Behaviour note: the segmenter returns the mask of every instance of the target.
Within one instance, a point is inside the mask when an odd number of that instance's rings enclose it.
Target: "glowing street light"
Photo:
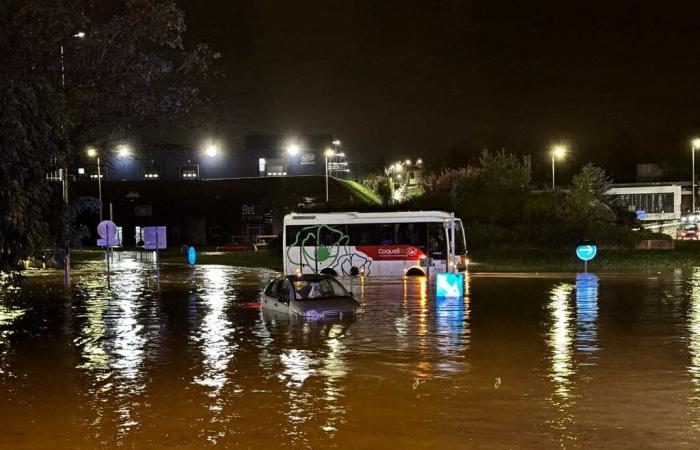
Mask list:
[[[119,144],[116,149],[118,157],[124,158],[130,156],[131,152],[131,147],[127,144]]]
[[[292,143],[287,146],[287,153],[291,156],[295,156],[299,154],[300,150],[300,149],[299,145],[295,143]]]
[[[556,189],[555,188],[555,158],[560,160],[564,158],[567,154],[568,150],[565,146],[561,145],[556,145],[551,149],[552,169],[552,190]]]
[[[410,166],[412,165],[412,161],[410,159],[406,159],[404,163],[405,163],[406,166]]]
[[[219,152],[218,147],[214,144],[208,144],[205,150],[205,153],[207,157],[213,158],[217,156]]]
[[[416,164],[419,166],[421,166],[423,163],[422,158],[421,160],[420,158],[416,160]]]
[[[329,157],[333,157],[335,155],[335,151],[331,148],[327,148],[324,153],[325,159],[325,183],[326,199],[326,203],[330,202],[329,201],[329,186],[328,163],[328,159]]]
[[[99,217],[101,223],[103,219],[102,202],[101,175],[100,159],[99,152],[94,147],[89,147],[86,152],[88,157],[92,158],[96,158],[97,166],[98,195],[99,197]]]
[[[691,142],[692,151],[691,152],[692,176],[692,213],[694,214],[696,210],[696,190],[695,167],[695,150],[700,148],[700,138],[694,138]]]

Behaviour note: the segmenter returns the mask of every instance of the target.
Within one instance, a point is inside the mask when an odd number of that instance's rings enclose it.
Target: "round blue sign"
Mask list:
[[[187,256],[188,263],[191,265],[194,265],[196,261],[196,251],[194,247],[190,246],[188,249]]]
[[[596,256],[597,252],[597,246],[594,244],[581,244],[576,247],[576,254],[579,259],[583,261],[590,261]]]

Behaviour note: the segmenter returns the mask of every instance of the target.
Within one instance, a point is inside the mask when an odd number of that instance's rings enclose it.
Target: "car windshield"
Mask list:
[[[697,224],[685,224],[683,227],[684,230],[693,230],[693,231],[697,229]]]
[[[349,296],[347,292],[341,284],[335,280],[330,278],[325,278],[317,280],[300,280],[294,281],[294,285],[296,292],[296,298],[299,300],[313,300],[343,297]]]

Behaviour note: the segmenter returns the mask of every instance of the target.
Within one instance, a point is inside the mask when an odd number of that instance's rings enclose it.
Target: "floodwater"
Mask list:
[[[436,300],[424,279],[351,281],[365,309],[355,321],[309,322],[262,316],[256,304],[261,289],[274,272],[218,266],[186,267],[166,264],[158,292],[151,263],[123,253],[115,262],[110,288],[98,261],[77,266],[71,291],[64,291],[59,273],[34,273],[24,287],[0,290],[0,448],[203,448],[212,446],[251,448],[577,448],[625,447],[663,448],[700,447],[700,270],[616,275],[570,274],[542,275],[480,275],[468,277],[468,295],[463,299]]]

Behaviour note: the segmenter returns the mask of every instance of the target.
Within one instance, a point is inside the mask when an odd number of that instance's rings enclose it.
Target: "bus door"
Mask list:
[[[440,222],[427,223],[427,232],[428,256],[432,261],[431,271],[435,270],[444,272],[446,268],[446,261],[448,248],[447,240],[447,236],[445,232],[444,224]]]

